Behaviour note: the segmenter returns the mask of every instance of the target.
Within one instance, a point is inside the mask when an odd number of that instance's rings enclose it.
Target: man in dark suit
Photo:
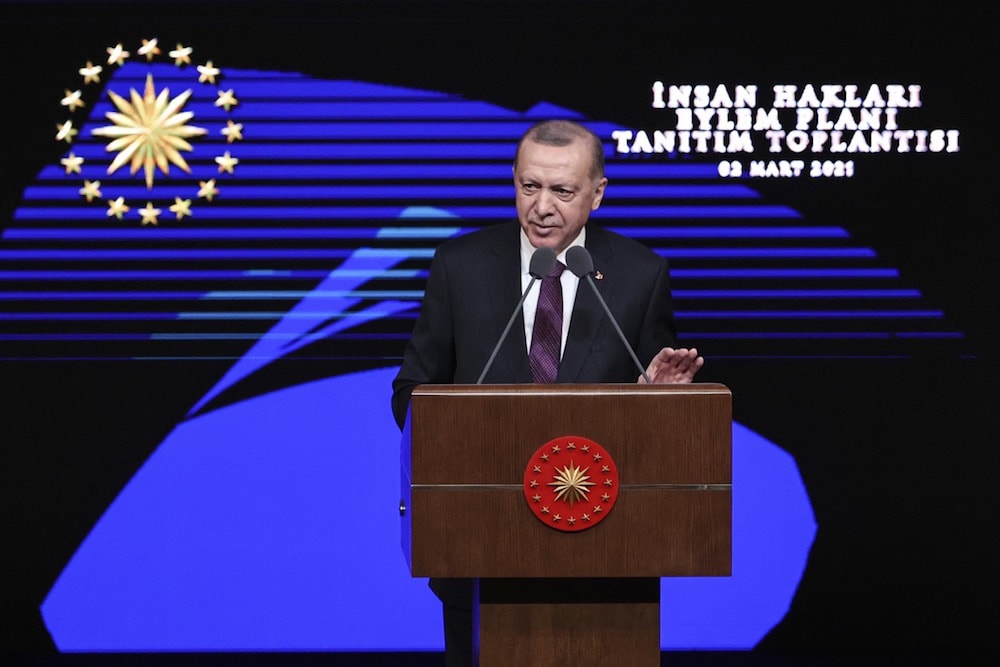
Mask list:
[[[413,388],[422,383],[475,384],[530,278],[528,272],[531,255],[536,248],[552,248],[563,266],[568,247],[582,244],[593,256],[596,284],[653,383],[690,382],[704,362],[695,349],[675,349],[675,331],[666,261],[639,243],[598,227],[587,227],[589,215],[601,205],[608,181],[604,174],[603,147],[598,137],[581,125],[567,121],[547,121],[531,127],[519,141],[514,162],[517,221],[492,226],[445,243],[435,253],[419,318],[393,385],[392,407],[397,422],[403,426]],[[593,293],[570,270],[550,277],[550,287],[533,288],[521,314],[483,382],[490,383],[570,382],[634,382],[640,374]],[[432,580],[431,585],[444,604],[447,664],[471,664],[473,588],[468,580]],[[539,339],[546,328],[551,329],[556,358],[550,375],[540,370],[535,351],[544,345]],[[538,294],[548,288],[561,293],[557,301]]]

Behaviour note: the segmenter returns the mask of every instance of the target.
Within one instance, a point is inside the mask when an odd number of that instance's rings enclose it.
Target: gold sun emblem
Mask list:
[[[118,153],[106,171],[110,175],[125,164],[130,162],[130,172],[134,175],[142,166],[148,190],[152,189],[157,167],[166,176],[169,172],[169,167],[171,163],[186,173],[191,171],[180,151],[190,152],[194,149],[186,139],[207,134],[206,129],[186,124],[195,114],[181,111],[193,92],[189,89],[170,100],[170,90],[164,87],[157,95],[152,76],[147,74],[145,90],[142,96],[133,88],[130,92],[130,102],[110,90],[107,94],[119,112],[108,112],[106,116],[114,125],[93,129],[92,135],[112,138],[105,150]]]
[[[106,152],[112,155],[105,171],[109,176],[128,164],[133,177],[142,169],[147,190],[152,194],[157,176],[170,177],[170,167],[174,166],[190,176],[192,171],[184,154],[195,151],[189,141],[217,131],[191,125],[195,113],[183,110],[186,104],[200,95],[209,96],[204,84],[217,88],[216,79],[224,74],[210,62],[191,69],[193,49],[179,44],[168,54],[178,70],[198,75],[198,93],[189,89],[172,98],[168,87],[158,90],[152,74],[147,73],[142,93],[133,88],[128,95],[107,91],[108,98],[115,108],[104,115],[111,124],[90,131],[90,135],[107,139]],[[78,194],[89,203],[107,201],[106,216],[120,220],[141,218],[142,225],[156,225],[163,209],[174,213],[178,221],[194,216],[195,202],[212,202],[220,193],[216,179],[199,182],[199,190],[191,190],[190,199],[175,196],[173,206],[167,201],[148,201],[145,208],[129,206],[123,197],[111,193],[103,194],[102,189],[112,190],[113,182],[103,186],[95,178],[88,160],[71,152],[61,159],[66,175],[77,174],[86,179]],[[73,145],[81,134],[83,122],[69,119],[57,126],[56,141]],[[60,104],[71,114],[95,101],[84,101],[84,91],[65,89]],[[233,88],[216,91],[215,105],[228,115],[241,104]],[[227,146],[243,141],[244,125],[228,118],[218,134],[225,137]],[[131,54],[120,43],[108,48],[107,68],[124,68]],[[91,84],[99,86],[106,68],[90,61],[78,71],[84,78],[84,88]],[[234,174],[240,159],[228,151],[222,156],[207,155],[219,165],[219,173]],[[155,39],[144,39],[137,52],[151,63],[164,52]],[[191,180],[180,176],[177,183],[192,188]]]
[[[554,487],[556,500],[563,500],[572,506],[575,502],[588,500],[589,487],[596,483],[589,481],[590,477],[587,473],[589,468],[582,469],[571,462],[570,464],[561,469],[557,468],[554,480],[547,485]]]

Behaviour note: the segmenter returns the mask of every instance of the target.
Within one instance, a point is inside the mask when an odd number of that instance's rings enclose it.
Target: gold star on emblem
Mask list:
[[[142,218],[142,225],[148,225],[146,224],[157,225],[158,223],[158,217],[162,211],[158,208],[154,208],[150,202],[147,202],[146,206],[138,211]]]
[[[211,201],[215,195],[219,194],[219,190],[215,187],[216,183],[215,179],[211,179],[207,181],[199,181],[199,189],[197,196]]]
[[[595,506],[593,512],[596,514],[600,513],[603,511],[601,506],[599,505],[597,506]]]
[[[586,521],[590,521],[590,517],[589,514],[584,513],[581,517],[581,520]]]
[[[602,460],[603,457],[599,453],[594,455],[593,456],[593,460],[596,462]]]
[[[168,56],[174,59],[175,66],[179,67],[183,64],[190,65],[191,61],[190,57],[193,52],[192,47],[184,47],[182,44],[178,43],[176,49],[169,52]]]
[[[83,158],[75,155],[72,151],[66,157],[61,159],[60,162],[65,168],[65,174],[76,173],[81,173],[80,167],[84,162]]]
[[[557,514],[555,514],[552,518],[554,522],[558,522],[562,520],[561,515]]]
[[[609,502],[611,498],[609,494],[605,493],[603,494],[602,494],[601,498],[603,502]]]
[[[570,525],[574,525],[576,521],[576,519],[574,516],[570,516],[567,520],[567,523]]]
[[[147,57],[147,62],[151,62],[155,56],[161,54],[162,52],[158,45],[158,40],[154,38],[150,40],[142,39],[142,46],[137,51],[138,54]]]
[[[84,180],[84,187],[79,190],[79,194],[84,197],[89,202],[93,201],[96,198],[100,198],[102,195],[100,189],[101,181],[94,181]]]
[[[613,486],[613,482],[610,478],[606,478],[604,482],[604,486],[610,487]]]
[[[602,465],[601,472],[604,473],[608,473],[610,472],[610,468],[609,466],[605,464],[606,465]]]
[[[228,113],[232,107],[238,105],[239,103],[235,96],[233,88],[226,91],[217,91],[218,99],[214,102],[214,106],[224,108]]]
[[[176,219],[180,220],[185,216],[191,216],[192,214],[190,208],[192,202],[191,199],[182,200],[180,197],[175,197],[175,203],[170,206],[168,210],[176,215]]]
[[[536,494],[532,496],[533,501],[537,503],[540,502],[541,498],[541,496],[537,494]]]
[[[71,144],[74,138],[78,134],[78,130],[72,127],[72,120],[68,120],[64,123],[56,126],[58,131],[57,130],[56,141],[66,141],[67,144]]]
[[[227,121],[227,127],[221,130],[221,134],[227,137],[227,143],[232,143],[237,140],[242,140],[243,138],[242,131],[244,126],[240,123],[234,123],[231,119]]]
[[[216,82],[214,77],[221,76],[221,72],[218,68],[214,67],[212,61],[208,61],[204,66],[200,65],[196,67],[200,77],[198,79],[199,83],[210,83],[214,85]]]
[[[547,506],[543,506],[540,511],[541,513],[545,514],[549,514],[550,512],[549,507]]]
[[[92,130],[93,135],[114,138],[105,149],[109,152],[119,151],[106,172],[110,174],[130,161],[130,171],[134,175],[141,166],[144,170],[147,189],[152,189],[157,167],[165,175],[169,173],[169,163],[177,166],[186,173],[191,173],[189,167],[179,151],[193,151],[192,145],[185,139],[206,134],[206,129],[185,125],[193,117],[193,113],[180,111],[191,95],[190,89],[170,100],[168,87],[156,94],[152,75],[147,75],[145,91],[142,97],[132,88],[129,102],[111,91],[107,93],[120,113],[108,112],[106,117],[115,124]]]
[[[123,197],[119,197],[115,200],[108,200],[108,205],[107,216],[109,217],[114,216],[121,220],[123,219],[123,215],[129,211],[130,207],[126,205]]]
[[[540,474],[541,472],[541,467],[536,465],[534,466],[533,467],[533,472],[536,474]]]
[[[100,76],[99,76],[103,69],[100,65],[93,65],[92,61],[87,61],[86,66],[78,70],[79,74],[84,77],[84,84],[95,83],[100,83]]]
[[[530,489],[531,488],[535,488],[539,485],[538,481],[533,479],[529,484]]]
[[[107,48],[106,50],[109,55],[107,62],[108,66],[115,65],[121,66],[124,62],[131,54],[123,48],[123,44],[119,43],[116,46]]]
[[[214,157],[214,161],[219,165],[218,173],[228,173],[233,174],[235,165],[239,163],[238,159],[231,156],[230,152],[226,151],[223,156]]]
[[[85,105],[81,98],[82,94],[82,90],[71,91],[65,88],[65,93],[63,98],[60,102],[60,105],[68,107],[69,111],[72,112],[79,108],[83,108]]]
[[[554,487],[555,499],[567,502],[572,506],[577,501],[588,500],[589,487],[595,484],[589,481],[590,477],[586,474],[589,469],[582,469],[571,462],[562,469],[556,469],[556,474],[553,481],[547,485]]]
[[[554,445],[552,448],[552,452],[555,453],[559,453],[561,450],[559,446],[558,445]]]
[[[546,453],[539,456],[545,462],[547,462],[549,458],[549,454]]]
[[[590,448],[589,445],[584,445],[581,447],[581,451],[585,452],[583,453],[588,453]]]
[[[575,443],[571,442],[570,442],[568,443],[567,444],[567,450],[575,450],[576,448]]]

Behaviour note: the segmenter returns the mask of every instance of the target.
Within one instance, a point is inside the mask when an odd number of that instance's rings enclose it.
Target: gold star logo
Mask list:
[[[588,500],[589,487],[595,484],[589,481],[590,476],[586,474],[590,468],[582,469],[572,462],[561,469],[557,468],[554,480],[547,485],[554,487],[556,500],[563,500],[572,506],[575,502]]]
[[[619,482],[617,468],[611,454],[600,445],[581,436],[561,436],[541,445],[528,460],[523,477],[523,491],[530,512],[549,528],[564,532],[576,532],[589,529],[599,523],[609,514],[617,499]],[[600,464],[590,464],[590,457],[600,455],[603,460]],[[605,472],[598,477],[596,470],[600,466]]]
[[[126,162],[130,162],[131,173],[135,174],[141,166],[144,170],[147,189],[152,189],[156,168],[165,174],[169,174],[169,164],[173,164],[189,174],[191,170],[179,151],[193,151],[192,146],[185,139],[206,134],[206,129],[185,125],[193,116],[192,112],[180,112],[191,94],[190,89],[170,100],[168,87],[156,94],[152,75],[147,75],[145,91],[141,97],[135,89],[131,89],[131,100],[127,101],[112,91],[107,92],[119,112],[107,112],[106,117],[115,124],[92,130],[93,135],[113,138],[105,150],[118,153],[106,172],[111,175]]]
[[[190,88],[173,98],[168,88],[157,87],[150,64],[143,89],[130,89],[128,94],[108,88],[107,95],[114,108],[105,115],[109,123],[96,129],[84,128],[95,137],[107,139],[106,152],[111,156],[101,165],[110,175],[127,165],[133,176],[141,170],[147,190],[152,191],[157,179],[170,177],[172,165],[188,175],[192,173],[190,153],[194,152],[193,139],[208,135],[209,130],[193,124],[195,113],[184,108],[196,94]],[[175,196],[172,203],[153,200],[140,209],[142,225],[158,225],[160,214],[167,210],[179,220],[192,216],[191,203],[196,199],[210,202],[221,193],[214,178],[198,182],[198,189],[188,196]],[[191,64],[193,49],[180,43],[165,56],[156,38],[144,39],[135,53],[149,63],[169,57],[178,69]],[[85,180],[79,194],[88,202],[107,200],[106,215],[121,220],[131,209],[123,197],[102,196],[100,181]],[[87,106],[81,89],[66,88],[60,102],[67,115]],[[89,121],[66,120],[56,126],[56,141],[72,144],[82,129],[75,126]],[[243,125],[226,118],[224,128],[211,130],[213,135],[218,131],[228,144],[243,140]],[[105,67],[88,60],[78,71],[86,84],[100,84]],[[120,43],[107,47],[107,67],[123,66],[132,54]],[[223,72],[210,61],[196,68],[199,83],[214,85]],[[215,105],[229,113],[240,104],[234,89],[216,91]],[[239,159],[228,152],[213,157],[220,174],[233,174]],[[59,160],[66,174],[82,174],[83,159],[71,153]],[[129,67],[142,68],[143,62],[132,62]],[[87,165],[93,165],[93,158],[87,158]],[[196,95],[210,97],[208,91]]]

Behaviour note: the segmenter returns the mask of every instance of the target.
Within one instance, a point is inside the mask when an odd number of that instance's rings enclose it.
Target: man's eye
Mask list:
[[[554,190],[555,195],[560,199],[566,201],[570,200],[574,197],[575,193],[571,190],[561,189],[558,188]]]
[[[539,190],[539,186],[536,184],[530,183],[526,183],[522,185],[522,189],[525,193],[529,193],[529,194],[537,192]]]

